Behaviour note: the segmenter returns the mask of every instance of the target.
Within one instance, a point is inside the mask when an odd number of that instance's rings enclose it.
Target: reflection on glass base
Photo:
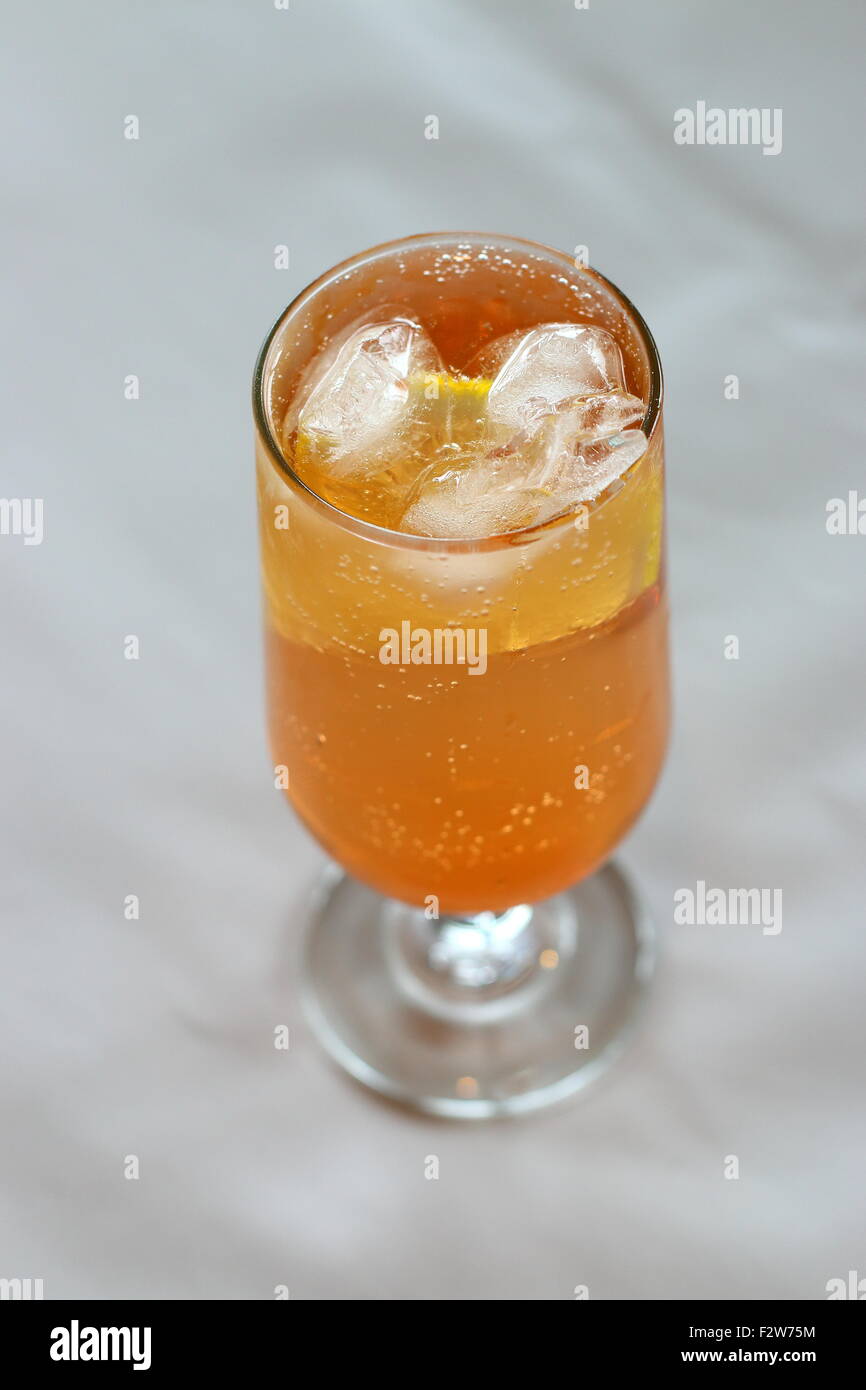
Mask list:
[[[589,879],[539,905],[519,905],[503,913],[431,921],[424,912],[384,898],[330,867],[316,892],[306,946],[304,989],[306,1011],[314,1031],[330,1055],[357,1080],[392,1099],[440,1116],[479,1119],[527,1112],[557,1102],[594,1080],[621,1051],[631,1032],[654,965],[654,931],[646,907],[621,869],[610,863]]]

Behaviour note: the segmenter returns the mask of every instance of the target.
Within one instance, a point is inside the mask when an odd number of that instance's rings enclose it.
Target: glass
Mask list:
[[[667,616],[663,554],[662,378],[657,350],[641,315],[609,281],[563,254],[523,240],[470,234],[419,236],[375,248],[325,273],[286,309],[261,349],[254,381],[270,742],[274,763],[300,819],[345,872],[329,867],[313,898],[303,969],[307,1015],[328,1052],[360,1082],[431,1113],[478,1118],[534,1109],[580,1088],[618,1054],[634,1022],[653,963],[653,934],[646,910],[623,869],[606,862],[649,798],[663,760],[668,728]],[[555,322],[593,323],[607,329],[620,344],[629,391],[646,403],[647,452],[600,497],[544,524],[481,539],[436,540],[388,529],[347,509],[363,510],[363,499],[335,491],[330,502],[303,482],[279,446],[281,424],[317,351],[360,319],[386,315],[396,302],[412,307],[452,370],[459,373],[484,344],[512,331]]]

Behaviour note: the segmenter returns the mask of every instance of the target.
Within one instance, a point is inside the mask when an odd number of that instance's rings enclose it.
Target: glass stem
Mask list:
[[[451,915],[438,920],[427,918],[421,910],[405,910],[401,915],[400,933],[402,954],[410,968],[430,986],[467,999],[479,999],[496,995],[514,985],[536,967],[540,949],[533,908],[526,904],[518,904],[499,913],[485,912],[469,915]]]

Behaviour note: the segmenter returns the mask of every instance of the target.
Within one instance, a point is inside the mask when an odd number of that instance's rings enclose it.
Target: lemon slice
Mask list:
[[[411,375],[408,381],[410,402],[415,405],[415,413],[422,417],[436,440],[440,440],[444,437],[455,443],[465,443],[480,436],[484,425],[485,405],[492,383],[491,378],[454,376],[446,372]]]
[[[409,377],[410,392],[421,390],[428,398],[457,402],[483,403],[489,392],[492,382],[490,378],[457,376],[444,372],[422,374],[420,372]]]

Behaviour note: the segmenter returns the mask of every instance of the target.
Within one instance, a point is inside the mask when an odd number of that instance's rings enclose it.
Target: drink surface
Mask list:
[[[647,801],[663,758],[668,716],[666,617],[662,564],[662,450],[660,426],[644,439],[640,409],[649,397],[649,368],[625,310],[576,268],[457,242],[443,253],[410,249],[340,277],[306,305],[274,350],[264,389],[273,431],[289,464],[334,511],[285,476],[259,440],[259,491],[266,614],[269,726],[274,763],[288,770],[288,796],[311,831],[348,871],[389,895],[447,912],[495,910],[548,896],[589,873],[604,860]],[[534,331],[541,353],[611,339],[617,346],[614,378],[518,418],[503,365],[528,373],[518,349]],[[372,362],[344,347],[364,324],[412,324],[387,342],[404,353],[405,384],[374,418],[392,367],[374,343]],[[607,435],[586,435],[603,414],[621,437],[641,435],[612,465]],[[568,494],[551,470],[550,431],[568,443]],[[316,391],[323,377],[346,389],[342,415]],[[349,447],[340,432],[352,410]],[[595,489],[584,484],[591,468],[601,480]]]

